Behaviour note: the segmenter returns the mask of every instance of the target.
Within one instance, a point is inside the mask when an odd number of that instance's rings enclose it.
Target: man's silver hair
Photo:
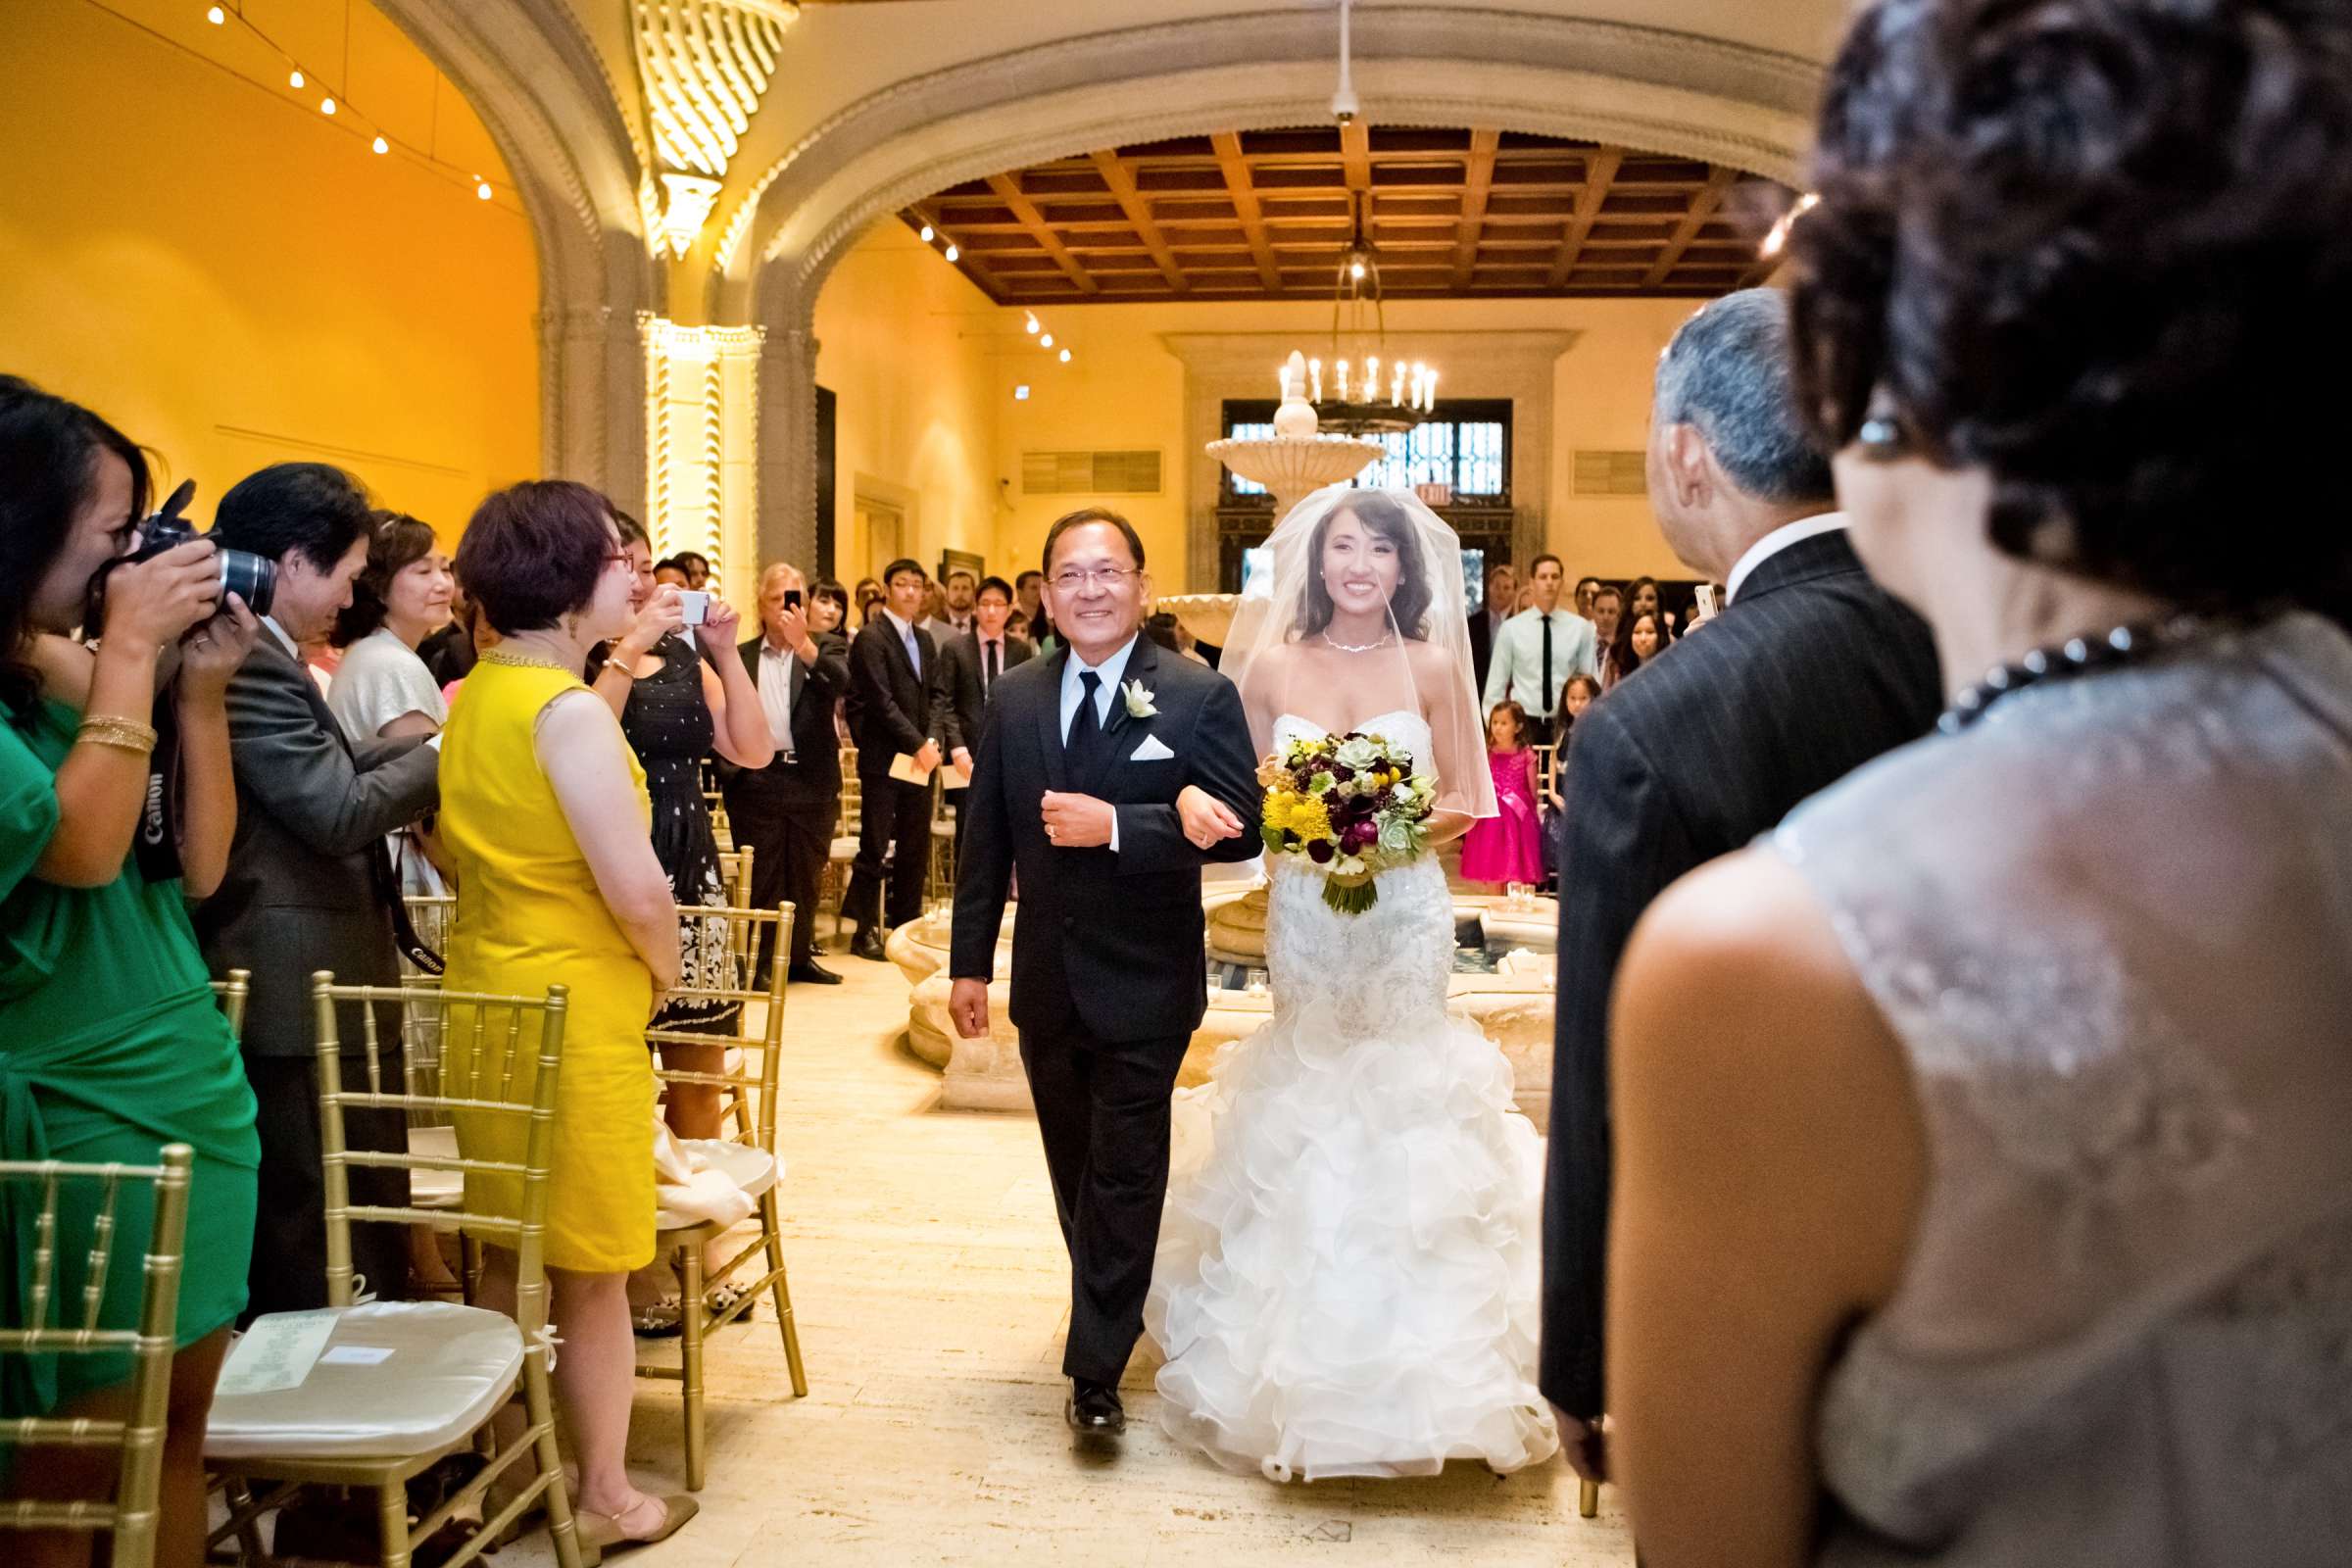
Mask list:
[[[1655,381],[1653,415],[1659,425],[1690,424],[1699,432],[1732,481],[1744,493],[1760,501],[1786,505],[1834,497],[1829,462],[1812,445],[1797,416],[1789,363],[1790,347],[1788,299],[1783,290],[1759,287],[1735,292],[1706,305],[1680,327],[1662,355]]]

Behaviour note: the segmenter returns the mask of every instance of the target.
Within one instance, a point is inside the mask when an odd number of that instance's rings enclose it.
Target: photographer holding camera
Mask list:
[[[226,705],[237,796],[236,834],[221,886],[196,914],[206,957],[216,971],[241,966],[254,972],[243,1044],[245,1066],[260,1105],[261,1198],[248,1313],[315,1308],[325,1304],[323,1192],[309,976],[324,968],[346,984],[400,985],[397,941],[414,943],[383,843],[387,833],[420,819],[437,802],[439,755],[416,736],[350,743],[297,654],[298,644],[324,636],[352,598],[354,580],[366,564],[374,516],[366,494],[349,474],[324,464],[272,465],[241,480],[218,504],[214,540],[275,564],[275,580],[263,634],[227,686]],[[356,1227],[353,1263],[379,1295],[399,1296],[407,1279],[407,1243],[396,1226]],[[354,1149],[405,1151],[405,1118],[396,1110],[347,1112],[347,1139]],[[407,1174],[395,1169],[354,1168],[352,1197],[358,1203],[406,1203]],[[340,1039],[356,1053],[366,1036],[356,1004],[340,1019]],[[398,1007],[378,1007],[378,1037],[389,1045],[401,1039]]]
[[[151,553],[144,531],[151,478],[140,449],[95,414],[12,376],[0,376],[0,1159],[154,1164],[164,1144],[186,1142],[195,1152],[162,1473],[159,1563],[193,1568],[201,1559],[206,1518],[200,1451],[215,1380],[245,1295],[256,1204],[255,1108],[228,1027],[213,999],[183,900],[219,883],[236,820],[223,690],[261,629],[239,597],[222,595],[222,560],[210,541],[172,542]],[[120,1421],[129,1415],[129,1358],[0,1353],[0,1420],[34,1415]],[[46,1240],[55,1273],[48,1328],[78,1322],[98,1203],[95,1183],[61,1187],[57,1232]],[[51,1447],[0,1483],[0,1494],[60,1499],[106,1496],[114,1476],[111,1452]],[[44,1240],[26,1222],[0,1229],[0,1322],[29,1327],[30,1302],[18,1296]],[[108,1273],[99,1327],[135,1328],[143,1280],[134,1260]],[[144,1239],[151,1229],[152,1188],[129,1182],[114,1199],[115,1235]],[[148,812],[159,725],[174,731],[176,763],[165,773],[174,834]],[[87,1556],[88,1534],[74,1530],[24,1537],[31,1564]],[[158,702],[159,674],[176,662],[168,697]],[[76,631],[100,633],[96,652],[74,639]]]

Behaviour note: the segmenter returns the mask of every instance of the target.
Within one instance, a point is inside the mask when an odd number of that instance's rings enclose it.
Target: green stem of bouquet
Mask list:
[[[1378,889],[1373,877],[1367,874],[1359,878],[1354,877],[1327,876],[1323,893],[1325,904],[1337,911],[1351,915],[1360,914],[1374,907],[1378,900]]]

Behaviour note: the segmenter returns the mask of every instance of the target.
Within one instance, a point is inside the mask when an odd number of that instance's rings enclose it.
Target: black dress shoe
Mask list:
[[[877,927],[865,926],[860,928],[852,942],[849,950],[852,956],[873,961],[888,961],[884,938]]]
[[[1065,1408],[1065,1418],[1072,1429],[1080,1435],[1113,1437],[1123,1434],[1127,1421],[1116,1387],[1084,1379],[1073,1379],[1071,1396]]]
[[[838,985],[843,983],[844,977],[821,966],[812,959],[805,962],[791,964],[787,971],[788,982],[802,984]]]

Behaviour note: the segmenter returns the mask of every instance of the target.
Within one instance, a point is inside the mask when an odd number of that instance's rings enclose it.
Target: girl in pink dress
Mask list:
[[[1494,883],[1498,891],[1511,882],[1538,883],[1544,878],[1534,749],[1527,742],[1525,710],[1518,702],[1507,700],[1495,706],[1489,718],[1490,760],[1499,815],[1475,821],[1464,840],[1460,873],[1465,880]]]

